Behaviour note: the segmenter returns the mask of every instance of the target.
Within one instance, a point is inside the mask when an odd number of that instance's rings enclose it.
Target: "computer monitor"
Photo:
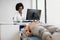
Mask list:
[[[41,10],[31,9],[27,9],[27,13],[26,20],[40,20],[41,12]]]

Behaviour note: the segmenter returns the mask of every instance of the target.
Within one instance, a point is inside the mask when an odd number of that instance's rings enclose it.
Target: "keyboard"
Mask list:
[[[25,20],[22,22],[33,22],[33,20]]]

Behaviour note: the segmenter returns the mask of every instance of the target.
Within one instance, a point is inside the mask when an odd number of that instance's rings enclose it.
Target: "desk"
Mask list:
[[[18,23],[15,25],[12,23],[1,22],[0,25],[0,39],[3,40],[20,40],[19,31],[19,25],[24,24],[29,24],[27,23]]]

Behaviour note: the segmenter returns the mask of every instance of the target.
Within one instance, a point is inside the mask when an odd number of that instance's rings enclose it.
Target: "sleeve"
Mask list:
[[[23,13],[22,18],[22,20],[26,20],[26,14]]]

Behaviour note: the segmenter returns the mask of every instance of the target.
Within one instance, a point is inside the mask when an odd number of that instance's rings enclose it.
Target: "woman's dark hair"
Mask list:
[[[24,7],[22,3],[17,3],[15,8],[18,12],[19,8],[20,7],[22,6],[22,9],[24,9]]]

